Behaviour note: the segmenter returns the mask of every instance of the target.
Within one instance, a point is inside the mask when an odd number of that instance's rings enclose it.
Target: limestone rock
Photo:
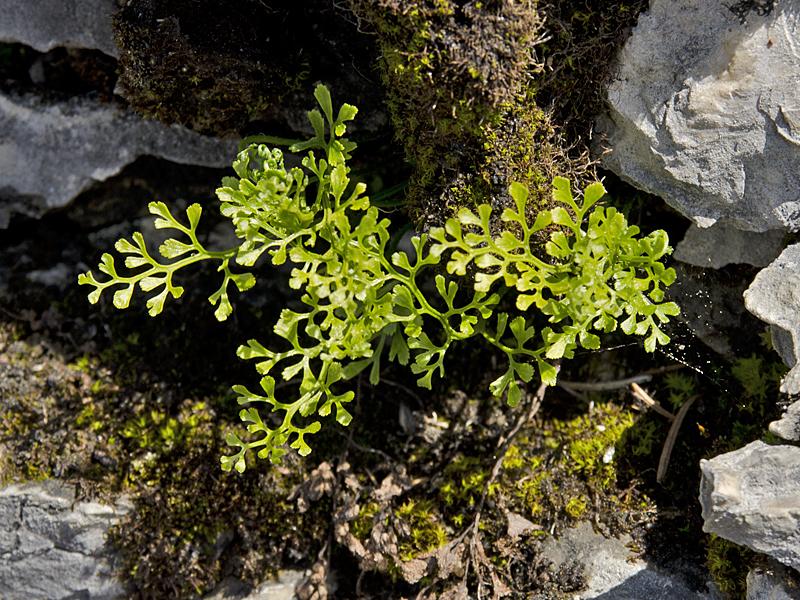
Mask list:
[[[798,366],[798,352],[800,352],[800,244],[795,244],[786,248],[777,259],[766,268],[759,272],[744,294],[745,305],[749,311],[763,321],[773,326],[773,342],[785,362],[792,368],[782,382],[781,390],[788,394],[800,393],[800,366]]]
[[[112,16],[117,6],[117,0],[0,0],[0,41],[10,43],[23,43],[43,53],[57,47],[97,49],[111,56],[117,57],[118,51],[113,40]]]
[[[765,267],[780,254],[784,246],[785,232],[780,229],[762,233],[741,230],[722,224],[716,224],[709,228],[702,229],[693,224],[689,228],[684,237],[677,245],[674,256],[679,261],[699,267],[718,269],[730,264],[747,264],[759,267]]]
[[[607,538],[593,530],[589,523],[583,523],[577,527],[566,531],[559,539],[550,539],[544,543],[543,554],[553,565],[556,570],[574,562],[584,573],[587,583],[586,588],[575,598],[605,600],[640,600],[644,598],[657,598],[661,600],[695,600],[713,598],[709,593],[695,591],[690,588],[680,573],[669,573],[656,568],[643,560],[633,558],[626,544],[631,542],[630,538]]]
[[[114,576],[114,558],[105,544],[105,536],[108,529],[130,509],[123,501],[114,507],[93,502],[74,502],[74,489],[70,486],[53,480],[23,485],[12,485],[0,490],[0,596],[6,600],[27,600],[33,598],[47,598],[52,600],[81,598],[89,600],[122,598],[125,594],[122,585]]]
[[[751,232],[800,229],[800,45],[800,16],[794,2],[778,2],[767,15],[751,13],[743,24],[726,3],[719,0],[652,0],[649,11],[643,14],[620,54],[618,72],[608,90],[609,114],[601,118],[597,129],[606,135],[610,153],[602,157],[604,165],[635,186],[659,196],[702,228],[716,224]]]
[[[800,446],[771,446],[757,440],[740,449],[701,462],[702,477],[700,495],[704,522],[703,530],[771,556],[786,565],[800,570]]]
[[[800,441],[800,400],[790,405],[779,420],[771,422],[768,429],[775,435],[787,441]]]
[[[50,209],[63,207],[95,182],[104,180],[116,174],[140,156],[151,155],[179,163],[213,167],[229,166],[236,154],[236,142],[203,136],[177,125],[167,126],[155,121],[148,121],[115,106],[77,97],[68,102],[49,104],[32,95],[21,96],[0,94],[0,212],[0,228],[5,227],[11,214],[18,213],[36,217]]]
[[[283,570],[278,573],[277,579],[266,581],[254,589],[250,586],[234,578],[228,578],[222,581],[212,593],[204,597],[204,600],[293,600],[295,596],[295,588],[304,580],[305,575],[302,571],[290,570]]]

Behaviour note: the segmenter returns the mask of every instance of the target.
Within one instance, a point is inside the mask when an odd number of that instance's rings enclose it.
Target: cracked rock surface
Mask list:
[[[113,37],[112,24],[112,16],[117,6],[117,0],[0,0],[0,41],[25,44],[41,52],[46,52],[57,47],[96,49],[115,57],[119,54]]]
[[[203,600],[292,600],[296,599],[295,590],[304,580],[305,576],[302,571],[290,570],[279,570],[276,580],[269,580],[254,588],[235,579],[231,578],[222,581],[215,591],[205,596]]]
[[[775,435],[785,440],[797,442],[800,441],[800,400],[790,405],[779,420],[771,422],[769,426],[769,431]]]
[[[702,476],[700,498],[704,523],[703,530],[769,555],[784,564],[800,570],[800,447],[784,445],[770,446],[758,440],[742,448],[701,462]]]
[[[679,572],[665,572],[632,555],[627,545],[632,541],[627,535],[620,538],[608,538],[594,531],[590,523],[585,522],[576,527],[565,531],[559,539],[550,539],[545,542],[544,556],[553,563],[553,570],[557,571],[573,565],[584,573],[587,587],[575,598],[603,600],[640,600],[644,598],[657,598],[661,600],[708,600],[713,597],[705,591],[693,590]]]
[[[158,122],[145,120],[128,111],[89,99],[74,98],[70,101],[46,103],[34,95],[13,95],[0,93],[0,212],[0,228],[6,227],[11,214],[18,213],[36,217],[51,209],[64,207],[95,182],[104,181],[141,156],[150,155],[178,163],[210,167],[227,167],[236,156],[236,141],[203,136],[178,125],[168,126]]]
[[[709,228],[700,228],[693,224],[689,228],[684,237],[676,246],[674,257],[680,261],[697,267],[719,269],[730,264],[747,264],[759,267],[765,267],[780,254],[784,246],[785,231],[777,230],[761,233],[741,230],[724,225],[715,225]]]
[[[752,11],[742,23],[726,2],[703,0],[652,0],[649,11],[644,13],[620,54],[618,72],[608,89],[609,113],[598,122],[598,130],[606,134],[611,152],[602,157],[605,166],[633,185],[657,195],[703,229],[716,224],[745,231],[768,232],[767,239],[774,239],[776,231],[796,230],[800,225],[800,81],[800,16],[794,2],[779,2],[764,16]],[[745,257],[725,255],[728,262],[745,262],[752,248],[751,243],[738,245]],[[700,249],[694,249],[693,258],[706,266],[713,256],[696,257]]]
[[[798,366],[798,353],[800,353],[800,244],[795,244],[786,248],[777,259],[766,268],[759,272],[744,294],[745,307],[757,317],[771,326],[773,344],[786,364],[792,368],[781,383],[781,391],[788,394],[800,393],[800,366]]]
[[[124,588],[114,576],[114,557],[105,544],[105,534],[130,508],[124,501],[112,506],[91,502],[74,502],[74,488],[61,482],[51,480],[23,485],[12,485],[0,490],[0,597],[6,600],[18,600],[34,598],[46,598],[50,600],[73,599],[110,599],[124,597]]]

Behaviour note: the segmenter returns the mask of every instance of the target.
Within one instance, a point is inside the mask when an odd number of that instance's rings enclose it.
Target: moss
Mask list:
[[[482,495],[489,473],[478,458],[460,455],[453,460],[445,467],[443,474],[443,481],[437,488],[438,498],[443,504],[440,509],[448,523],[457,528],[465,527],[469,513],[474,511]],[[493,485],[489,492],[490,496],[495,492],[497,486]]]
[[[365,109],[378,105],[381,92],[360,74],[370,72],[371,38],[358,34],[350,14],[324,0],[308,0],[304,2],[245,0],[236,3],[236,8],[211,0],[133,0],[125,3],[114,18],[115,39],[120,49],[120,82],[131,105],[142,114],[170,123],[177,122],[202,132],[221,134],[239,133],[251,123],[278,119],[283,122],[295,120],[292,113],[301,114],[310,99],[310,84],[321,79],[334,82],[335,91],[348,94],[347,99]]]
[[[398,543],[399,557],[404,561],[408,561],[420,555],[431,551],[447,543],[447,534],[437,515],[436,508],[432,502],[427,500],[417,500],[409,499],[400,505],[395,511],[395,516],[401,524],[401,530],[404,535],[400,536]]]
[[[565,512],[572,518],[577,520],[586,514],[589,504],[588,498],[584,496],[577,496],[569,500],[565,506]]]
[[[357,518],[355,519],[350,527],[350,532],[359,540],[363,542],[368,538],[372,530],[374,524],[374,520],[380,509],[380,505],[376,502],[369,502],[361,507]]]
[[[482,530],[492,539],[500,539],[505,531],[505,516],[494,507],[500,506],[523,515],[537,526],[531,535],[539,537],[582,519],[590,518],[604,522],[615,532],[627,531],[653,509],[652,503],[632,486],[624,495],[618,492],[614,450],[630,441],[626,437],[634,422],[634,413],[611,403],[599,404],[588,413],[565,419],[555,418],[542,419],[537,424],[522,431],[505,455],[500,476],[489,488],[481,524]],[[470,523],[484,490],[494,464],[486,455],[476,456],[461,454],[450,458],[432,483],[435,505],[417,492],[407,498],[402,511],[396,511],[395,516],[405,518],[407,531],[417,529],[430,540],[440,535],[438,523],[445,524],[448,538],[461,531]],[[416,547],[406,536],[405,557],[410,556],[410,547]],[[415,513],[417,526],[409,522],[408,515]],[[376,509],[367,507],[361,512],[374,514]]]
[[[713,580],[719,590],[728,598],[745,598],[747,590],[746,578],[757,557],[755,553],[746,548],[712,534],[707,537],[706,550],[707,554],[706,565]]]
[[[505,461],[501,489],[510,495],[519,510],[527,515],[544,530],[550,530],[562,522],[565,516],[571,521],[593,515],[607,522],[615,530],[626,529],[633,516],[652,509],[650,502],[634,490],[624,497],[618,496],[615,454],[621,445],[629,443],[626,434],[634,424],[634,413],[609,402],[595,405],[594,410],[570,419],[555,419],[543,422],[541,431],[528,433],[520,437],[510,448]]]
[[[506,190],[511,180],[529,184],[536,195],[555,174],[557,147],[549,141],[555,136],[546,114],[536,106],[531,90],[531,77],[538,69],[533,50],[534,40],[543,28],[534,1],[497,0],[486,2],[457,2],[450,0],[377,1],[351,0],[354,11],[376,31],[382,54],[383,75],[396,134],[414,168],[407,196],[416,222],[424,228],[440,222],[459,207],[487,201],[499,206],[509,201]],[[539,197],[546,203],[549,197],[549,187]]]
[[[70,457],[66,447],[72,436],[70,430],[76,414],[83,405],[83,399],[90,393],[91,379],[85,374],[51,355],[42,344],[26,342],[16,326],[0,322],[0,431],[0,451],[3,455],[0,473],[2,482],[40,480],[67,469]]]
[[[283,565],[291,564],[294,557],[311,555],[316,550],[326,524],[323,504],[302,515],[288,497],[305,475],[305,465],[298,463],[287,469],[253,472],[245,476],[224,476],[219,472],[218,457],[223,451],[222,433],[231,425],[211,408],[212,402],[184,401],[173,411],[137,407],[135,416],[121,423],[116,430],[120,452],[130,457],[124,468],[124,487],[135,494],[134,511],[111,532],[111,539],[121,552],[123,568],[138,594],[155,598],[171,592],[181,597],[210,590],[227,572],[255,584]]]
[[[594,119],[604,110],[606,85],[613,72],[617,52],[628,36],[638,17],[648,6],[647,0],[539,0],[538,9],[547,26],[548,39],[536,48],[541,60],[549,66],[536,80],[537,98],[541,106],[551,106],[554,119],[564,132],[566,145],[574,148],[572,154],[586,151],[591,137]]]
[[[95,354],[82,354],[69,363],[43,345],[20,337],[11,326],[0,324],[0,481],[33,481],[58,476],[77,480],[83,494],[109,500],[121,492],[131,497],[134,508],[109,534],[119,553],[121,573],[129,582],[132,597],[191,597],[213,588],[226,574],[257,584],[272,571],[318,552],[328,521],[324,501],[302,515],[288,497],[314,465],[299,462],[284,470],[257,471],[245,476],[222,476],[217,464],[224,449],[223,435],[236,417],[215,411],[216,404],[229,404],[230,398],[184,399],[162,384],[150,381],[145,392],[117,385],[111,370],[103,367]]]
[[[731,378],[732,392],[719,399],[719,406],[715,407],[716,416],[722,421],[711,433],[715,438],[706,454],[706,458],[738,449],[757,439],[769,439],[770,435],[765,425],[779,416],[780,382],[788,369],[774,353],[764,356],[752,354],[733,360],[728,367]],[[741,546],[712,534],[705,538],[706,565],[716,585],[726,597],[737,598],[746,596],[746,577],[749,570],[759,564],[763,557]],[[694,381],[694,387],[698,387],[698,382]]]
[[[613,464],[613,454],[625,431],[633,425],[633,415],[630,411],[621,410],[615,405],[606,404],[596,415],[584,415],[567,422],[556,421],[554,429],[554,437],[561,436],[565,439],[569,439],[565,449],[565,465],[568,471],[581,476],[603,490],[609,489],[615,482],[616,473]]]
[[[457,2],[453,0],[350,0],[354,13],[377,34],[387,100],[397,136],[414,168],[407,195],[415,221],[423,229],[441,222],[457,208],[485,201],[501,207],[508,202],[507,185],[513,180],[527,184],[544,207],[549,201],[551,180],[557,174],[583,183],[596,175],[587,151],[594,119],[603,108],[605,84],[611,72],[615,53],[646,4],[646,0],[539,0],[502,0]]]

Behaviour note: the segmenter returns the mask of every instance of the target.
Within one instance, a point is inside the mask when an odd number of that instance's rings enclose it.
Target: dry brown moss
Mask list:
[[[364,108],[379,106],[381,92],[362,75],[370,72],[371,38],[358,35],[352,15],[326,0],[279,1],[242,0],[232,4],[210,0],[132,0],[125,3],[114,19],[115,37],[120,50],[120,83],[131,106],[145,115],[170,123],[180,123],[202,132],[221,134],[240,133],[251,122],[275,120],[284,126],[304,122],[304,112],[309,104],[314,81],[322,80],[332,83],[335,93]]]

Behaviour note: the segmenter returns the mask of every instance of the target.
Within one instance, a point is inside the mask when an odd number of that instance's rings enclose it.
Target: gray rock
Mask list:
[[[703,530],[771,556],[786,565],[800,570],[800,447],[782,445],[772,446],[757,440],[740,449],[701,462],[702,479],[700,493],[704,523]]]
[[[48,104],[33,95],[17,96],[0,94],[0,228],[5,227],[11,214],[18,213],[36,217],[50,209],[63,207],[95,182],[102,181],[116,174],[140,156],[151,155],[179,163],[211,167],[224,167],[230,165],[236,153],[236,141],[203,136],[177,125],[167,126],[158,122],[146,120],[112,105],[76,98],[68,102]]]
[[[800,589],[788,572],[782,565],[772,562],[767,569],[753,569],[748,573],[746,582],[747,586],[746,600],[800,600]]]
[[[609,114],[601,118],[597,130],[606,134],[610,153],[602,157],[604,165],[635,186],[658,195],[702,228],[716,223],[746,231],[797,230],[800,225],[800,51],[800,23],[795,2],[778,2],[770,15],[750,14],[743,25],[729,8],[730,3],[719,0],[652,0],[649,11],[642,16],[620,54],[618,72],[608,90]]]
[[[783,414],[781,419],[771,422],[769,426],[769,431],[775,435],[787,441],[800,441],[800,401],[792,403]]]
[[[780,229],[761,233],[741,230],[722,224],[717,224],[703,230],[692,223],[681,242],[677,244],[674,256],[677,260],[699,267],[718,269],[730,264],[747,264],[760,267],[766,266],[780,254],[784,246],[785,232]]]
[[[222,581],[212,593],[204,597],[204,600],[293,600],[295,596],[295,588],[305,579],[305,572],[293,570],[283,570],[278,573],[277,580],[271,580],[264,582],[255,589],[248,585],[234,578],[228,578]]]
[[[112,17],[117,5],[116,0],[0,0],[0,42],[25,44],[41,52],[46,52],[57,47],[97,49],[111,56],[118,57],[118,51],[114,42],[112,27]]]
[[[114,507],[93,502],[74,502],[74,489],[55,480],[22,485],[12,485],[0,490],[0,597],[6,600],[27,600],[33,598],[46,598],[50,600],[83,598],[88,600],[121,598],[125,595],[122,585],[114,576],[114,557],[105,544],[106,531],[131,508],[123,501]]]
[[[773,343],[785,362],[792,368],[781,383],[781,390],[786,393],[800,393],[800,366],[798,366],[798,352],[800,352],[800,244],[795,244],[786,248],[774,262],[758,273],[754,280],[744,294],[745,305],[748,310],[763,321],[773,326]]]
[[[268,581],[263,583],[243,600],[291,600],[296,597],[294,592],[297,586],[304,580],[305,574],[300,571],[287,570],[278,572],[278,577],[276,581]]]
[[[578,527],[568,530],[559,538],[546,541],[543,548],[543,556],[552,562],[555,569],[571,563],[578,563],[582,568],[587,580],[587,587],[576,598],[584,599],[623,600],[640,600],[644,598],[656,598],[664,600],[712,599],[709,593],[692,591],[680,574],[663,572],[644,561],[634,557],[626,546],[632,541],[627,535],[622,538],[607,538],[595,532],[589,523],[582,523]]]

